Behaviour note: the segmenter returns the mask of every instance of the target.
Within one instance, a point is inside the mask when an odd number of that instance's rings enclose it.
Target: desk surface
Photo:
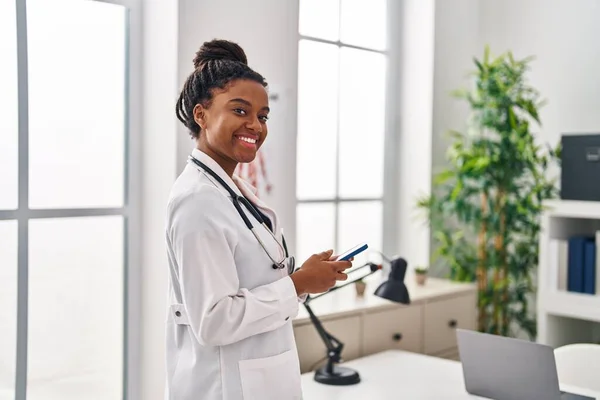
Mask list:
[[[466,392],[460,362],[414,353],[392,350],[350,361],[343,365],[357,370],[361,376],[361,381],[358,385],[344,386],[336,386],[324,385],[314,381],[314,372],[302,374],[302,385],[305,400],[362,400],[366,399],[389,400],[405,399],[424,400],[437,400],[441,399],[462,400],[485,399],[478,396],[471,395]],[[600,393],[580,389],[561,385],[561,389],[567,391],[600,399]]]

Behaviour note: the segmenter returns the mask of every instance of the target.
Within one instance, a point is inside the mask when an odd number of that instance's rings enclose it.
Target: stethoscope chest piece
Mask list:
[[[276,264],[275,262],[272,266],[273,269],[282,269],[286,267],[286,261],[287,263],[287,271],[289,275],[293,274],[295,270],[295,258],[292,256],[288,256],[281,264]]]

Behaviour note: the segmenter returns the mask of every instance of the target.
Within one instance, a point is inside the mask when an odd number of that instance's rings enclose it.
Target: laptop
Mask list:
[[[542,344],[469,330],[456,329],[460,359],[462,364],[465,386],[468,393],[497,400],[594,400],[593,398],[560,391],[553,348]]]

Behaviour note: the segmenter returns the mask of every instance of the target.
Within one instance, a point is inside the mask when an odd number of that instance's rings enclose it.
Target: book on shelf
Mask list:
[[[550,243],[551,261],[555,265],[552,285],[559,290],[565,290],[571,292],[600,295],[600,251],[597,246],[600,246],[600,230],[591,235],[574,235],[565,240],[557,239],[552,239]]]

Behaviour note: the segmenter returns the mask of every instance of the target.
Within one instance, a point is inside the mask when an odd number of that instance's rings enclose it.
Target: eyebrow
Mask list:
[[[229,99],[229,103],[237,102],[248,106],[249,107],[253,106],[252,105],[250,102],[244,99],[240,98],[235,98],[230,100]],[[270,110],[270,108],[266,106],[261,109],[262,110],[266,110],[268,113]]]

